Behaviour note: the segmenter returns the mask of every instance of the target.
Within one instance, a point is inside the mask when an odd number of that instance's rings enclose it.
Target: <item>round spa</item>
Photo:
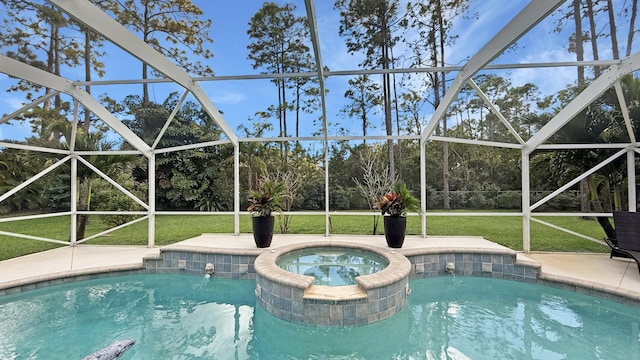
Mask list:
[[[409,291],[408,278],[411,266],[407,258],[394,250],[345,242],[309,242],[280,247],[264,251],[255,260],[257,302],[268,312],[277,317],[292,322],[311,325],[328,326],[363,325],[373,323],[395,315],[406,306]]]

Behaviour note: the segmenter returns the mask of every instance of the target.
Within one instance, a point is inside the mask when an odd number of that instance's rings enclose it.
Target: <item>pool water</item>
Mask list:
[[[388,265],[388,261],[376,253],[354,249],[335,247],[311,247],[289,252],[277,259],[277,265],[283,269],[297,274],[301,274],[315,277],[313,284],[317,285],[340,286],[357,284],[355,279],[357,276],[373,274],[382,270]]]
[[[119,359],[450,359],[618,359],[640,357],[640,308],[549,287],[486,278],[452,277],[410,280],[412,291],[407,307],[396,316],[372,325],[357,327],[311,327],[289,323],[274,317],[255,305],[254,282],[246,280],[210,279],[188,276],[159,274],[107,278],[56,286],[0,297],[0,359],[78,359],[119,339],[133,338],[137,343]]]

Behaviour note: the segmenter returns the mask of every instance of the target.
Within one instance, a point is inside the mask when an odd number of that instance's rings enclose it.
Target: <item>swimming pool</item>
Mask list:
[[[132,338],[137,342],[120,359],[147,359],[162,358],[185,359],[309,359],[378,359],[401,358],[423,359],[447,357],[455,359],[492,359],[631,358],[640,354],[640,309],[603,299],[543,286],[496,279],[454,276],[411,280],[412,293],[405,309],[392,318],[371,325],[356,327],[311,327],[287,322],[271,315],[255,305],[255,281],[197,277],[165,274],[114,277],[66,284],[0,297],[0,359],[78,359],[119,339]]]

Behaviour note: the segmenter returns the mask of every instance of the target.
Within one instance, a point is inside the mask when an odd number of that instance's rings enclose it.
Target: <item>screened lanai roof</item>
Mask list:
[[[556,0],[544,1],[516,2],[470,1],[468,11],[453,18],[452,31],[455,35],[447,45],[446,65],[430,65],[428,61],[418,62],[402,41],[395,47],[393,57],[401,60],[392,69],[382,70],[375,66],[362,66],[363,54],[349,53],[344,39],[340,37],[340,13],[331,1],[296,0],[287,2],[295,6],[295,13],[306,18],[309,24],[313,70],[290,74],[275,74],[262,68],[253,68],[248,56],[248,22],[263,4],[259,2],[221,4],[207,1],[194,2],[203,10],[202,19],[212,20],[213,59],[200,59],[216,73],[210,76],[192,75],[145,43],[139,34],[129,30],[86,0],[51,0],[47,1],[105,38],[106,74],[89,82],[83,80],[84,74],[68,71],[56,75],[0,54],[0,72],[10,77],[0,79],[1,84],[11,85],[20,78],[64,94],[88,109],[113,131],[113,137],[121,139],[149,159],[163,150],[145,142],[123,124],[117,114],[106,108],[100,98],[104,93],[115,98],[144,82],[150,85],[152,98],[163,101],[168,93],[176,91],[184,98],[197,101],[225,133],[221,140],[206,145],[229,143],[236,145],[246,136],[239,128],[261,119],[259,115],[279,98],[270,80],[279,77],[304,77],[317,79],[320,89],[320,105],[299,128],[298,139],[327,141],[339,139],[361,139],[364,135],[354,121],[341,114],[348,79],[358,74],[422,74],[447,72],[446,91],[435,108],[424,112],[422,132],[416,137],[394,135],[390,138],[414,138],[421,141],[444,140],[520,149],[524,158],[537,149],[559,145],[546,143],[551,136],[608,89],[616,88],[620,102],[624,103],[619,83],[621,78],[640,69],[639,45],[634,45],[629,55],[616,59],[610,50],[600,54],[597,61],[588,55],[582,62],[575,62],[575,55],[567,50],[573,24],[564,18],[570,9],[569,2]],[[554,93],[576,82],[577,65],[606,67],[606,73],[595,80],[545,125],[526,139],[515,133],[510,141],[497,143],[468,138],[442,138],[435,131],[464,86],[472,88],[494,113],[509,127],[500,110],[471,78],[480,74],[506,74],[518,85],[534,82],[543,93]],[[53,94],[48,94],[31,102],[10,93],[0,112],[6,115],[0,120],[1,146],[39,150],[7,141],[23,139],[28,136],[28,126],[13,119]],[[624,113],[629,135],[629,143],[615,145],[622,150],[639,148],[628,113]],[[159,73],[149,79],[141,80],[138,66],[144,62]],[[383,126],[378,123],[376,129],[365,135],[374,139],[386,139]],[[423,92],[428,92],[417,80],[409,78],[402,85]],[[629,6],[627,1],[613,1],[620,17]],[[599,31],[609,24],[605,14],[598,14]],[[273,132],[264,134],[262,140],[278,139],[277,126]],[[414,40],[419,35],[398,32],[401,40]],[[622,33],[627,34],[629,24],[621,20],[617,23]],[[528,167],[523,159],[523,184],[527,181]],[[291,129],[284,139],[292,139],[295,133]],[[236,195],[235,213],[239,212],[239,203]],[[524,210],[525,218],[534,207]],[[1,196],[0,201],[10,196],[10,192]],[[91,95],[84,89],[91,84]],[[153,209],[153,204],[146,204],[145,209]]]
[[[235,142],[237,127],[273,102],[277,95],[268,81],[274,77],[264,69],[253,69],[248,58],[248,23],[263,3],[215,5],[195,2],[204,11],[203,18],[212,20],[213,58],[204,61],[214,70],[215,76],[202,78],[191,75],[144,43],[139,35],[129,31],[87,1],[55,1],[49,1],[107,38],[105,63],[108,68],[103,78],[94,77],[95,94],[121,94],[125,88],[141,81],[137,64],[145,62],[164,75],[151,80],[159,102],[168,92],[188,90],[188,97],[197,99],[222,128],[230,141]],[[491,2],[471,1],[469,10],[458,16],[452,27],[452,35],[457,37],[449,46],[445,66],[416,65],[407,49],[399,42],[393,56],[404,61],[390,72],[396,73],[446,71],[448,77],[447,92],[436,111],[426,115],[422,138],[428,138],[460,91],[470,78],[478,74],[496,72],[510,75],[516,86],[531,81],[545,92],[557,91],[575,82],[575,55],[567,50],[571,27],[565,20],[564,30],[556,33],[555,29],[567,11],[566,1],[518,2],[496,8]],[[349,75],[366,73],[379,74],[382,70],[361,66],[362,54],[348,53],[344,39],[339,36],[340,10],[334,9],[332,2],[298,1],[287,2],[295,6],[297,15],[306,17],[309,21],[313,60],[317,70],[301,75],[307,77],[318,77],[327,92],[321,92],[324,106],[313,115],[318,118],[313,125],[304,126],[298,136],[310,136],[322,132],[323,121],[348,123],[353,120],[339,116]],[[78,73],[64,74],[61,79],[48,77],[28,66],[17,64],[3,56],[2,73],[66,92],[64,87],[74,84],[81,89],[83,75]],[[94,112],[118,132],[127,141],[133,144],[138,142],[132,134],[120,129],[109,115],[101,112],[97,103]],[[15,95],[9,95],[1,112],[9,114],[21,108],[14,105],[26,102]],[[620,64],[608,53],[600,55],[600,60],[582,62],[587,65],[600,64],[605,65]],[[14,122],[11,128],[2,128],[3,133],[19,139],[25,131],[10,131],[18,125]],[[632,60],[618,70],[619,75],[635,70]],[[627,2],[614,3],[622,13]],[[598,90],[589,90],[589,98],[597,97]],[[385,135],[378,123],[377,132],[369,135]],[[618,22],[622,34],[626,34],[624,26]],[[546,134],[554,132],[554,126],[549,126]],[[2,79],[5,84],[13,84],[9,79]],[[351,135],[363,135],[353,129]],[[3,124],[11,118],[4,117]],[[600,27],[605,24],[599,19]]]

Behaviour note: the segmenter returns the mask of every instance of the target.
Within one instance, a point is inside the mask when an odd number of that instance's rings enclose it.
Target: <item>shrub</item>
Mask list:
[[[508,191],[500,192],[497,197],[496,202],[497,200],[497,207],[500,209],[521,209],[522,202],[521,193],[520,191],[510,190]]]

